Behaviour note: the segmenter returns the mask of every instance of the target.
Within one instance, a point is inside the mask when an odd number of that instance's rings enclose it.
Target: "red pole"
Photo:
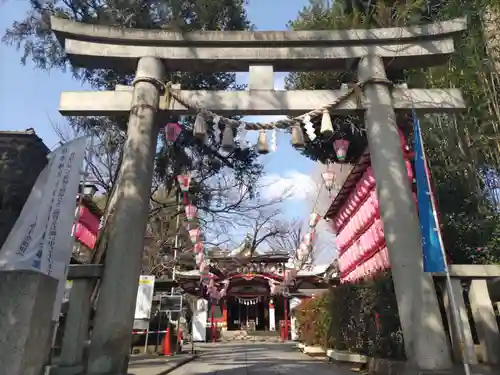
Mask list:
[[[216,328],[214,322],[214,305],[212,304],[211,318],[212,334],[212,342],[215,343],[216,341]]]
[[[284,324],[284,335],[286,342],[288,339],[288,303],[287,298],[288,297],[284,296],[284,313],[285,317]]]
[[[287,286],[286,288],[286,286],[283,288],[285,289],[285,293],[283,293],[284,299],[284,337],[287,342],[288,338],[288,305],[287,296],[285,295]],[[283,283],[285,282],[286,274],[286,267],[284,263],[283,265]]]

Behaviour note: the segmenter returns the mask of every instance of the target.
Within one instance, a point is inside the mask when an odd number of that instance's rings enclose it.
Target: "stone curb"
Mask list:
[[[183,359],[182,359],[174,364],[169,368],[158,373],[157,375],[166,375],[172,372],[182,366],[198,358],[198,354],[197,356],[196,354]]]

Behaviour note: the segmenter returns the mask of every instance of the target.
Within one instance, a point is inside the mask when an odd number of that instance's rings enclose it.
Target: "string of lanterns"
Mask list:
[[[187,227],[190,239],[193,246],[193,251],[195,255],[195,260],[199,270],[201,283],[205,286],[210,297],[214,299],[219,300],[226,295],[229,284],[229,280],[222,281],[222,288],[219,290],[216,286],[214,281],[209,272],[209,264],[205,258],[206,254],[201,238],[201,232],[200,228],[191,228],[191,224],[196,220],[198,211],[196,206],[189,202],[188,195],[191,183],[191,174],[189,172],[177,176],[177,180],[181,191],[183,195],[183,200],[186,218],[187,220]],[[165,129],[166,135],[168,139],[168,129]]]
[[[256,148],[258,153],[266,155],[269,151],[266,130],[272,130],[271,143],[271,151],[275,152],[277,148],[277,140],[276,129],[292,127],[292,145],[297,148],[305,147],[305,141],[301,123],[302,123],[309,139],[313,141],[316,137],[314,126],[310,119],[321,115],[320,133],[325,138],[333,136],[334,130],[329,110],[334,107],[354,93],[360,98],[361,88],[371,80],[365,82],[356,84],[339,97],[335,102],[292,119],[287,119],[268,124],[250,123],[225,118],[205,109],[201,109],[187,103],[178,92],[171,91],[171,95],[184,106],[197,109],[199,111],[196,117],[193,131],[194,137],[206,141],[208,128],[206,120],[212,120],[213,133],[218,143],[222,134],[221,148],[225,151],[233,151],[236,147],[234,129],[236,127],[236,138],[240,148],[245,149],[249,146],[245,138],[248,130],[259,130]],[[304,237],[295,254],[293,268],[285,270],[283,287],[270,282],[271,293],[275,294],[292,282],[309,257],[316,237],[316,226],[321,218],[316,212],[310,214],[309,231]],[[199,240],[199,230],[190,231],[190,236],[193,243],[197,263],[199,267],[202,282],[207,283],[209,279],[208,266],[204,258],[203,246]],[[343,139],[333,140],[333,145],[338,162],[345,162],[350,141]],[[328,168],[322,175],[326,187],[330,194],[334,185],[334,173]],[[165,130],[167,137],[175,140],[182,130],[178,124],[168,124]],[[197,211],[196,207],[187,203],[187,192],[189,188],[189,177],[188,184],[185,192],[186,216],[194,219]],[[227,290],[228,282],[220,292],[209,285],[209,289],[216,296],[222,297]],[[182,178],[186,183],[186,177],[179,176],[179,184]],[[220,128],[221,122],[224,128],[222,132]]]

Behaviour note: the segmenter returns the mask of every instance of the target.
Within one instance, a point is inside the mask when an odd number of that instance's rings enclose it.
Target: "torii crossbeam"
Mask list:
[[[294,115],[334,103],[331,113],[347,114],[363,111],[372,166],[377,182],[377,192],[389,253],[407,356],[422,370],[446,369],[451,363],[432,278],[423,273],[419,222],[403,159],[394,111],[409,111],[412,106],[423,112],[445,112],[461,110],[466,107],[459,90],[446,88],[428,90],[388,87],[386,70],[430,66],[444,63],[454,51],[453,38],[467,27],[464,18],[416,27],[357,30],[261,32],[196,32],[182,33],[160,30],[135,30],[83,24],[55,18],[51,18],[52,27],[74,66],[90,68],[110,68],[136,75],[132,88],[118,88],[114,91],[71,93],[63,93],[59,110],[66,115],[94,116],[130,112],[127,136],[116,192],[113,227],[108,240],[106,268],[101,286],[88,363],[89,373],[114,375],[123,373],[128,354],[132,321],[142,253],[158,128],[156,120],[160,110],[187,115],[203,108],[224,115],[272,114]],[[316,71],[357,69],[359,82],[379,79],[363,87],[362,106],[351,98],[336,104],[342,91],[274,91],[274,71]],[[179,94],[189,98],[189,108],[175,102],[166,107],[162,92],[166,71],[201,72],[248,71],[250,75],[249,91],[240,92],[200,91],[184,91]]]

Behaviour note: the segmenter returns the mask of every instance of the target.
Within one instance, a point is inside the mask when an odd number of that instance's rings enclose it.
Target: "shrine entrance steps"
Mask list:
[[[279,331],[257,331],[235,330],[226,330],[221,332],[220,338],[220,342],[246,341],[257,342],[279,342],[280,340]]]

